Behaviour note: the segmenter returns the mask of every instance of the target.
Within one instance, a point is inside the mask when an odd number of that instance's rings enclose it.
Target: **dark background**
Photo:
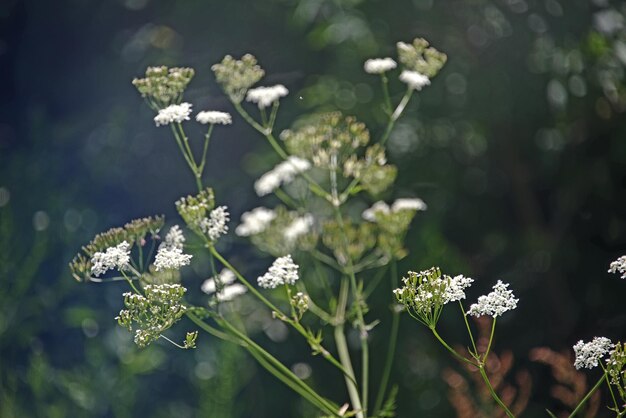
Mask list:
[[[452,274],[463,273],[477,280],[469,299],[477,297],[499,278],[509,282],[520,300],[518,309],[500,320],[495,351],[513,350],[516,370],[529,370],[533,380],[532,397],[524,417],[543,416],[543,408],[565,409],[548,394],[552,383],[549,368],[530,361],[527,353],[538,345],[566,351],[578,340],[603,335],[615,340],[625,338],[624,281],[606,273],[609,263],[626,252],[626,97],[625,93],[626,37],[623,3],[552,0],[383,1],[365,0],[303,0],[223,1],[91,0],[21,1],[3,0],[0,6],[0,416],[143,416],[280,417],[311,416],[305,404],[240,351],[202,335],[197,351],[181,351],[160,343],[140,351],[113,319],[121,306],[121,286],[75,283],[66,264],[94,234],[137,217],[162,213],[175,220],[174,200],[194,190],[192,179],[166,130],[154,128],[152,114],[129,82],[151,65],[192,66],[197,72],[185,96],[197,110],[208,108],[233,112],[214,80],[209,67],[227,54],[254,53],[267,72],[263,84],[283,83],[291,90],[281,107],[278,129],[287,128],[300,113],[330,109],[356,115],[379,134],[382,116],[377,78],[363,73],[362,64],[366,58],[395,55],[395,41],[424,37],[450,58],[443,70],[411,104],[389,141],[389,160],[399,166],[398,194],[420,196],[430,207],[417,217],[406,241],[411,253],[401,264],[401,272],[438,265]],[[419,325],[404,317],[392,379],[400,385],[398,416],[456,416],[447,399],[448,387],[441,377],[445,367],[458,367]],[[277,160],[265,142],[237,116],[232,126],[215,131],[206,179],[238,220],[240,212],[259,204],[251,186],[255,178]],[[288,342],[268,345],[288,365],[312,361],[303,344]],[[311,384],[337,392],[326,394],[337,400],[346,398],[332,370],[314,369]],[[372,333],[374,380],[383,364],[387,320]],[[455,315],[443,317],[442,326],[451,342],[465,343]],[[385,307],[389,293],[375,294],[373,306]],[[268,261],[246,255],[250,270]]]

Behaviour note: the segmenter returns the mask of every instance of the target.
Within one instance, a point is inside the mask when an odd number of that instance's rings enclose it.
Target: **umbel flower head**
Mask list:
[[[418,73],[429,79],[435,76],[447,61],[447,56],[434,48],[429,46],[429,43],[424,38],[417,38],[411,44],[402,42],[397,42],[397,47],[398,57],[405,70]]]
[[[216,64],[211,67],[218,83],[233,102],[240,103],[243,99],[247,90],[261,79],[265,74],[263,69],[258,65],[255,57],[250,54],[245,54],[239,61],[229,55],[225,56],[221,63]]]
[[[611,384],[618,386],[618,390],[625,402],[626,402],[626,343],[619,342],[614,345],[613,349],[610,353],[610,356],[606,363],[608,375]]]
[[[263,207],[258,207],[248,212],[244,212],[241,217],[241,223],[236,227],[235,233],[240,236],[249,236],[258,234],[263,232],[276,217],[276,213],[274,210]]]
[[[201,290],[208,295],[214,294],[215,300],[218,302],[230,302],[238,296],[245,294],[247,291],[247,287],[239,283],[234,283],[236,276],[230,269],[224,269],[215,277],[209,278],[202,283]]]
[[[618,259],[614,261],[610,264],[608,272],[611,273],[617,273],[621,274],[621,279],[626,279],[626,255],[619,257]]]
[[[437,322],[445,304],[465,299],[465,289],[471,286],[473,279],[459,275],[452,277],[446,275],[442,275],[441,270],[437,267],[433,267],[427,270],[419,272],[408,271],[408,276],[402,279],[404,286],[393,291],[399,303],[405,306],[412,317],[427,326],[434,327]]]
[[[411,71],[405,70],[399,75],[399,80],[408,85],[412,89],[419,91],[425,86],[430,85],[430,80],[427,76],[415,71]]]
[[[161,284],[159,285],[145,285],[144,290],[145,296],[135,293],[128,292],[123,294],[126,309],[122,310],[116,318],[119,324],[131,332],[135,331],[134,341],[141,348],[145,347],[160,337],[162,333],[168,329],[184,315],[186,308],[182,303],[182,299],[187,289],[177,284]]]
[[[189,120],[189,116],[191,112],[191,104],[186,102],[179,104],[172,104],[165,108],[159,110],[157,116],[154,117],[154,119],[156,126],[168,125],[175,122],[177,123],[181,123],[186,120]]]
[[[263,196],[272,192],[282,185],[290,183],[295,177],[297,175],[309,169],[311,166],[310,162],[302,158],[291,156],[284,161],[278,164],[271,170],[262,175],[254,184],[255,190],[258,196]]]
[[[196,116],[196,121],[202,124],[211,124],[209,125],[221,124],[223,125],[232,124],[232,118],[230,114],[226,112],[216,111],[200,111]]]
[[[96,252],[91,259],[91,272],[96,278],[111,269],[116,269],[121,271],[126,269],[130,262],[130,244],[124,240],[123,242],[114,247],[107,248],[105,252]]]
[[[512,291],[507,289],[509,285],[499,280],[493,287],[493,291],[487,295],[480,296],[477,303],[471,305],[467,315],[479,316],[488,315],[495,318],[510,310],[516,309],[517,305],[518,299],[515,299]]]
[[[275,260],[266,273],[262,276],[258,277],[257,281],[260,287],[273,289],[281,285],[293,285],[299,279],[298,270],[299,266],[294,263],[290,255],[285,255],[287,256],[280,257]]]
[[[382,58],[368,59],[364,64],[364,69],[366,73],[373,74],[382,74],[393,69],[397,68],[397,63],[393,59],[386,57],[387,58]]]
[[[148,67],[144,78],[135,78],[132,83],[153,109],[157,110],[180,102],[184,91],[194,75],[194,70],[191,68],[169,68],[165,66],[160,66],[156,67]]]
[[[211,241],[215,242],[220,236],[224,235],[228,232],[228,228],[227,224],[230,219],[228,209],[226,206],[219,206],[211,211],[208,217],[203,219],[200,223],[200,228],[204,234],[208,236]]]
[[[286,87],[280,84],[275,86],[267,87],[258,87],[247,91],[246,100],[249,102],[256,103],[260,109],[263,109],[270,106],[278,101],[281,97],[285,97],[288,93],[288,91]]]
[[[598,366],[598,362],[614,347],[613,343],[607,337],[595,337],[591,342],[585,343],[581,340],[576,343],[573,347],[575,354],[575,360],[574,365],[577,369],[586,368],[591,369]]]

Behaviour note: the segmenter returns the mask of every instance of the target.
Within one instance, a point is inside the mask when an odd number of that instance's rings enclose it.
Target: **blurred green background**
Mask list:
[[[452,274],[463,273],[477,280],[472,299],[500,278],[510,282],[520,300],[519,308],[501,321],[495,351],[511,350],[516,362],[508,379],[514,384],[516,371],[527,370],[533,381],[525,417],[543,416],[543,408],[566,409],[550,395],[550,368],[529,360],[528,351],[538,346],[567,351],[578,339],[604,335],[616,340],[626,338],[625,283],[606,273],[609,262],[626,253],[626,8],[622,2],[546,0],[287,0],[229,1],[85,0],[27,1],[5,0],[0,3],[0,417],[313,417],[307,406],[239,350],[202,334],[196,351],[182,351],[161,343],[139,351],[113,318],[121,307],[122,285],[78,284],[71,278],[66,263],[96,233],[138,217],[161,213],[176,220],[173,201],[194,189],[193,181],[166,130],[153,127],[152,114],[129,82],[151,65],[192,66],[197,72],[185,96],[198,109],[232,110],[213,78],[210,67],[226,54],[254,53],[268,74],[262,84],[283,83],[290,91],[279,113],[278,130],[288,127],[300,113],[333,109],[356,115],[378,133],[382,116],[377,78],[362,72],[365,58],[395,55],[395,42],[424,37],[449,57],[448,63],[427,89],[420,93],[394,131],[389,144],[389,160],[399,166],[398,194],[421,196],[430,208],[415,219],[407,243],[411,255],[401,262],[401,271],[438,265]],[[392,379],[400,385],[398,417],[455,417],[450,388],[441,375],[447,367],[459,368],[420,326],[404,317]],[[252,187],[255,177],[277,161],[266,143],[236,116],[233,126],[215,133],[206,177],[237,220],[241,212],[259,204]],[[290,366],[313,364],[312,385],[336,387],[335,400],[347,398],[333,370],[317,369],[301,341],[273,342],[262,336],[267,346]],[[269,263],[233,237],[225,251],[252,270]],[[374,380],[382,367],[389,319],[383,316],[383,323],[372,332]],[[441,320],[450,340],[463,344],[463,336],[453,315]],[[383,286],[372,303],[383,314],[390,295]]]

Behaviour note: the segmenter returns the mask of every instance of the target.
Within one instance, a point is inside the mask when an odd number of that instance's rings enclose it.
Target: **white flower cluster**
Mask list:
[[[276,102],[282,97],[286,96],[288,92],[287,88],[281,84],[269,87],[259,87],[251,89],[247,92],[246,100],[249,102],[256,103],[260,109],[266,108]]]
[[[366,73],[373,74],[381,74],[393,69],[397,68],[397,64],[392,58],[384,58],[368,59],[364,64],[364,69]]]
[[[419,91],[425,86],[430,84],[430,79],[425,75],[418,73],[420,72],[404,70],[399,76],[399,80],[405,83],[412,89]]]
[[[610,339],[603,337],[595,337],[591,342],[585,343],[581,340],[576,343],[573,347],[575,354],[575,360],[574,365],[577,369],[586,368],[591,369],[598,366],[598,361],[607,354],[614,346]]]
[[[299,279],[298,272],[299,266],[294,263],[290,255],[285,255],[287,256],[280,257],[275,260],[266,273],[262,276],[258,277],[257,282],[260,287],[273,289],[281,285],[293,285]]]
[[[251,211],[242,213],[241,222],[237,227],[235,233],[239,236],[249,236],[258,234],[264,231],[277,216],[274,210],[263,207],[257,207]]]
[[[626,255],[620,257],[616,260],[612,262],[611,263],[608,272],[611,273],[617,273],[621,274],[621,279],[626,279]]]
[[[515,299],[512,291],[507,289],[509,285],[499,280],[493,287],[493,291],[487,295],[480,296],[477,303],[471,305],[467,314],[472,315],[477,317],[485,315],[491,316],[495,318],[510,310],[516,309],[517,305],[518,299]]]
[[[105,252],[96,252],[91,259],[91,272],[96,278],[111,269],[124,270],[130,262],[130,244],[124,240],[123,242],[114,247],[107,248]]]
[[[215,241],[221,236],[227,234],[229,227],[225,224],[230,220],[227,206],[219,206],[211,211],[208,218],[203,219],[199,225],[201,230],[208,236],[210,240]]]
[[[232,123],[232,118],[230,114],[226,112],[216,111],[200,111],[196,116],[196,121],[202,124],[212,124],[210,125],[219,124],[226,125]]]
[[[185,120],[189,120],[189,116],[191,112],[192,104],[184,102],[180,104],[174,104],[162,109],[160,109],[157,115],[154,119],[156,126],[167,125],[174,122],[180,123]]]
[[[182,231],[178,225],[173,225],[170,229],[166,235],[164,240],[161,246],[165,245],[166,246],[182,249],[185,241],[185,238]]]
[[[445,303],[459,301],[466,298],[465,289],[470,287],[474,280],[468,277],[462,275],[458,275],[449,279],[445,292],[444,297]]]
[[[402,198],[396,200],[390,207],[387,203],[380,201],[376,202],[369,208],[365,210],[362,214],[363,219],[372,222],[376,222],[376,214],[379,213],[387,215],[388,214],[395,213],[406,210],[411,211],[423,211],[427,209],[427,205],[419,198]]]
[[[287,226],[283,232],[283,236],[288,243],[294,243],[299,237],[308,233],[311,229],[314,224],[314,217],[310,213],[295,219]]]
[[[287,184],[293,180],[297,174],[301,173],[309,169],[311,166],[310,162],[304,159],[294,156],[290,156],[288,159],[278,164],[271,170],[262,175],[254,184],[255,190],[258,196],[263,196],[272,192],[283,184]]]
[[[215,297],[218,302],[227,302],[233,300],[234,298],[247,292],[247,288],[243,285],[238,283],[234,283],[236,279],[235,275],[230,269],[224,269],[219,273],[217,278],[210,278],[204,281],[201,287],[201,290],[208,295],[215,293]],[[221,290],[217,290],[221,287]]]

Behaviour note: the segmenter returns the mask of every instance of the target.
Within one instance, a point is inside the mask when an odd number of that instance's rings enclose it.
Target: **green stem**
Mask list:
[[[378,392],[374,409],[377,414],[382,406],[387,388],[395,355],[399,326],[399,311],[395,307],[395,299],[392,303],[392,325],[388,348],[387,350],[386,359],[380,386]],[[391,263],[391,268],[392,288],[395,289],[398,283],[397,264],[395,258]]]
[[[409,101],[413,93],[413,88],[407,88],[407,91],[394,111],[391,115],[385,130],[380,140],[380,144],[384,146],[387,141],[392,130],[398,118],[400,117]]]
[[[203,171],[206,164],[206,158],[211,135],[214,128],[214,124],[210,124],[208,131],[205,135],[205,139],[204,144],[202,157],[200,165],[198,169],[198,171],[202,174]]]
[[[620,414],[620,408],[615,396],[612,386],[607,376],[606,382],[612,399],[615,407],[615,411],[619,414]],[[601,360],[599,362],[603,370],[604,374],[608,376],[608,372]]]
[[[341,363],[348,374],[345,377],[346,385],[353,409],[356,411],[356,418],[364,418],[361,403],[357,386],[355,382],[355,376],[344,331],[345,313],[349,286],[346,280],[342,280],[339,294],[337,310],[335,317],[336,325],[334,329],[335,342]]]
[[[485,363],[489,354],[493,340],[494,335],[495,333],[496,319],[494,316],[492,324],[491,331],[487,348],[483,356],[483,363]]]
[[[492,386],[486,373],[483,365],[479,365],[479,370],[482,377],[489,390],[492,397],[501,407],[509,418],[515,418],[514,414],[513,414],[499,397]]]
[[[245,345],[241,341],[234,338],[230,335],[223,332],[211,326],[201,319],[196,315],[187,311],[186,316],[200,328],[206,332],[216,337],[236,344],[241,346]]]
[[[581,411],[584,405],[587,401],[592,395],[601,385],[606,378],[607,380],[607,375],[605,372],[602,376],[592,388],[579,403],[576,407],[568,417],[569,418],[570,418],[574,417],[577,413]]]
[[[388,86],[388,79],[386,73],[381,73],[381,80],[382,88],[384,99],[384,108],[385,112],[389,115],[391,115],[392,109],[392,108],[389,91]]]
[[[467,315],[465,311],[461,301],[459,299],[459,305],[463,315],[464,320],[471,342],[474,352],[475,355],[478,355],[477,349],[473,335],[467,319]]]
[[[481,365],[477,364],[470,360],[462,356],[458,353],[443,340],[434,327],[429,327],[433,334],[442,345],[455,357],[459,360],[475,367],[479,368],[480,366]]]

